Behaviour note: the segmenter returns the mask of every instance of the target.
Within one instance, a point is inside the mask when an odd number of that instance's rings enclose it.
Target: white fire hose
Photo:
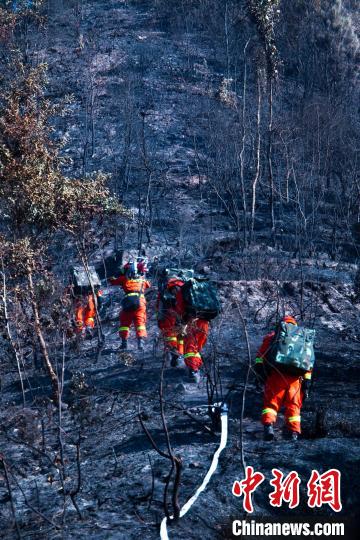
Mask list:
[[[228,435],[228,418],[227,405],[224,403],[221,407],[221,435],[220,444],[213,457],[211,465],[202,483],[194,494],[184,505],[181,509],[179,517],[183,517],[188,512],[199,496],[206,488],[212,476],[217,468],[220,455],[223,449],[226,447]],[[160,534],[161,540],[169,540],[167,529],[167,519],[166,517],[161,521]],[[170,519],[174,517],[172,515]]]

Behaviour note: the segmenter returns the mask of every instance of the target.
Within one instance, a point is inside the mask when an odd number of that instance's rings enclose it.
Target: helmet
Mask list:
[[[133,261],[128,261],[130,262],[126,263],[124,267],[126,276],[130,278],[135,278],[137,275],[137,266],[135,262]]]
[[[140,275],[144,275],[148,272],[147,263],[148,259],[144,257],[137,259],[137,270]]]
[[[286,315],[282,318],[282,322],[284,322],[290,324],[297,325],[297,322],[295,318],[290,315]]]

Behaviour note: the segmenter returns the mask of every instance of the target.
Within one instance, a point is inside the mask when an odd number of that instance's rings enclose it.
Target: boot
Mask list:
[[[267,441],[272,441],[274,438],[274,431],[273,424],[269,423],[271,424],[265,424],[264,427],[264,440]]]
[[[178,355],[174,353],[169,353],[170,355],[170,366],[176,368],[178,363]]]
[[[138,339],[138,350],[141,352],[145,351],[144,350],[144,338],[140,337]]]
[[[284,441],[285,440],[292,441],[296,441],[298,440],[300,435],[298,432],[292,431],[284,427],[283,434]]]
[[[190,369],[189,372],[189,377],[191,381],[192,382],[198,384],[200,383],[201,379],[201,375],[200,370],[195,371]]]
[[[185,363],[184,359],[182,355],[178,355],[174,353],[172,353],[172,356],[170,364],[171,364],[171,367],[177,368],[184,369],[187,367]]]
[[[177,357],[177,362],[176,367],[182,369],[186,369],[187,367],[185,363],[185,361],[183,355],[181,355]]]
[[[76,330],[76,334],[78,339],[85,339],[86,335],[86,331],[85,327],[81,328],[77,328]]]
[[[126,338],[122,338],[121,346],[120,349],[123,350],[127,350],[128,346],[127,340]]]
[[[86,328],[85,335],[85,339],[90,340],[93,338],[94,334],[94,329],[92,327],[88,326]]]

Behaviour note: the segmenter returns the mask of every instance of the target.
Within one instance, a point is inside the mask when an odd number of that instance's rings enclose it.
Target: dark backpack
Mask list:
[[[281,322],[275,336],[269,352],[269,359],[271,364],[283,369],[287,373],[295,375],[302,375],[306,372],[312,370],[314,365],[315,359],[314,348],[315,330],[303,328],[289,323]]]
[[[140,308],[140,297],[142,293],[141,292],[137,293],[133,292],[135,293],[129,293],[124,296],[121,302],[122,309],[127,312],[130,311],[134,311]]]
[[[183,296],[186,307],[186,311],[188,316],[200,318],[209,321],[213,319],[219,315],[221,311],[221,307],[217,289],[214,283],[211,282],[204,278],[197,278],[193,278],[188,280],[184,285],[182,289]]]
[[[94,266],[88,266],[88,274],[82,266],[74,266],[72,269],[72,275],[73,291],[75,296],[79,296],[92,293],[92,286],[95,292],[99,290],[101,285],[99,277],[96,271]]]
[[[142,280],[142,284],[139,292],[130,292],[126,293],[121,302],[122,307],[123,311],[134,311],[140,308],[141,304],[141,298],[144,294],[145,278],[141,276],[138,271],[138,260],[131,260],[122,268],[121,273],[131,280],[135,280],[139,281]]]
[[[123,255],[123,251],[117,250],[107,257],[96,266],[96,270],[98,275],[101,280],[106,279],[113,277],[117,277],[120,273],[122,266]]]
[[[169,284],[171,280],[176,279],[185,282],[190,279],[194,276],[194,271],[185,269],[165,268],[160,274],[158,282],[158,288],[160,299],[161,307],[167,309],[175,307],[175,297],[169,290]]]

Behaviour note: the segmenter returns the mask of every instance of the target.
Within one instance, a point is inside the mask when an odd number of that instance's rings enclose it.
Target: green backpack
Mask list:
[[[185,302],[187,315],[207,320],[211,320],[218,316],[221,311],[220,301],[218,296],[218,292],[215,284],[205,279],[193,277],[187,281],[182,288],[183,297]]]
[[[303,328],[289,323],[281,322],[279,328],[272,345],[270,353],[270,359],[271,363],[283,368],[288,373],[296,375],[302,375],[306,372],[312,370],[315,362],[314,346],[315,330]]]

